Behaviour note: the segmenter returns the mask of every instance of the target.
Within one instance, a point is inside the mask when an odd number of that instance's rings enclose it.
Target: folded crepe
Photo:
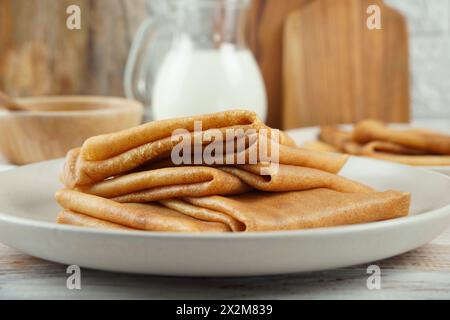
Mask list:
[[[230,231],[229,227],[222,223],[211,222],[199,220],[170,209],[156,203],[146,204],[123,204],[110,200],[70,190],[61,190],[56,193],[55,197],[58,202],[64,209],[79,215],[84,215],[97,220],[85,219],[77,219],[77,225],[82,225],[82,223],[88,221],[89,225],[83,226],[96,226],[98,220],[104,221],[134,229],[152,231],[194,232],[223,232]],[[63,218],[67,212],[63,211],[63,216],[58,218],[67,224],[72,223],[73,219]],[[103,226],[108,227],[105,223]]]
[[[322,126],[320,131],[319,138],[323,144],[327,145],[332,148],[339,152],[355,155],[361,155],[361,151],[362,145],[358,143],[353,140],[353,132],[349,131],[342,130],[336,126]],[[310,146],[310,148],[314,148],[314,146]]]
[[[363,223],[378,221],[406,216],[409,210],[410,194],[393,191],[377,193],[344,193],[326,189],[315,189],[297,192],[271,193],[254,192],[228,198],[217,196],[198,198],[188,198],[183,200],[193,206],[222,213],[232,217],[245,225],[244,231],[261,231],[301,229],[325,227]]]
[[[406,216],[408,214],[410,198],[409,194],[395,191],[364,193],[344,193],[327,189],[314,189],[305,191],[272,193],[254,192],[230,197],[214,196],[165,200],[158,204],[123,204],[110,200],[70,190],[61,190],[56,195],[57,200],[63,208],[77,214],[86,216],[85,220],[81,219],[76,220],[78,225],[86,221],[87,226],[95,226],[97,220],[91,223],[89,218],[108,221],[121,226],[136,229],[154,231],[195,232],[219,232],[236,231],[243,232],[289,230],[325,227],[372,222]],[[65,219],[66,223],[70,223],[70,219]]]
[[[83,146],[81,156],[87,161],[95,161],[106,160],[132,149],[146,144],[164,139],[171,136],[174,131],[182,129],[193,132],[195,128],[195,122],[201,122],[202,131],[206,131],[210,129],[222,129],[232,127],[242,129],[257,128],[267,128],[254,112],[242,110],[235,110],[205,115],[179,118],[150,122],[136,127],[110,134],[96,136],[86,140]]]
[[[372,157],[378,159],[415,166],[450,166],[450,156],[440,155],[432,155],[426,154],[421,150],[416,150],[393,143],[381,141],[375,141],[362,145],[355,143],[346,147],[346,151],[350,154]]]
[[[185,197],[199,197],[211,195],[233,195],[245,193],[253,189],[271,192],[280,192],[306,190],[317,188],[326,188],[343,192],[372,192],[373,190],[366,186],[331,173],[312,168],[286,165],[278,165],[270,175],[260,175],[263,164],[255,165],[225,166],[216,168],[200,166],[193,166],[187,167],[183,166],[162,168],[129,174],[90,185],[77,187],[76,190],[86,193],[114,200],[118,202],[127,202],[142,203],[167,199]]]
[[[416,129],[400,130],[388,127],[382,122],[374,120],[365,120],[358,123],[355,127],[353,134],[353,139],[357,142],[362,144],[374,141],[381,141],[393,143],[417,150],[427,151],[428,153],[432,153],[446,155],[450,155],[450,136],[426,130]]]
[[[229,111],[217,114],[151,122],[138,127],[111,134],[94,137],[87,140],[81,148],[72,150],[68,153],[64,170],[62,176],[63,183],[69,188],[93,184],[114,177],[120,176],[169,158],[174,148],[178,145],[180,140],[194,141],[195,137],[199,137],[204,149],[208,148],[211,144],[218,145],[226,142],[228,131],[236,132],[245,134],[236,134],[238,142],[244,141],[242,149],[224,150],[220,156],[226,159],[231,157],[236,158],[243,154],[245,159],[250,157],[250,151],[265,146],[269,149],[273,142],[279,154],[279,164],[305,166],[335,173],[339,171],[348,158],[344,155],[332,154],[325,154],[296,147],[291,139],[283,133],[266,127],[252,112],[242,111]],[[250,130],[249,134],[245,133],[247,129],[267,130],[269,137],[264,139]],[[191,132],[195,127],[195,123],[202,121],[202,132]],[[177,130],[185,130],[185,133],[181,133],[174,138],[173,133]],[[218,137],[222,137],[223,141],[217,141]],[[217,137],[211,141],[211,137]],[[263,160],[258,158],[256,162]]]
[[[357,135],[356,128],[354,133],[342,130],[334,126],[323,126],[319,138],[321,139],[320,144],[309,144],[304,147],[314,150],[326,151],[327,145],[330,150],[333,149],[337,152],[341,152],[353,155],[365,156],[383,160],[405,164],[415,166],[446,166],[450,165],[450,156],[432,154],[428,151],[421,149],[416,149],[396,143],[385,141],[371,141],[365,144],[357,142],[352,138]],[[425,131],[416,129],[415,131],[423,132]]]
[[[335,126],[322,126],[320,132],[319,137],[320,141],[325,143],[332,147],[332,148],[341,152],[345,152],[345,150],[348,144],[353,142],[353,136],[351,132],[346,131],[342,130]]]
[[[302,148],[310,150],[318,151],[323,152],[332,152],[336,153],[337,152],[341,152],[341,150],[327,143],[320,141],[314,140],[316,141],[309,141],[305,142],[302,146]]]
[[[62,224],[72,225],[100,229],[106,229],[127,230],[137,230],[132,228],[127,227],[107,221],[95,218],[68,210],[62,210],[57,218],[57,223]]]
[[[118,202],[149,202],[165,199],[192,196],[221,195],[231,195],[247,192],[252,189],[240,179],[233,175],[212,167],[196,166],[185,167],[184,165],[177,167],[170,167],[133,173],[121,176],[114,179],[110,179],[90,185],[77,187],[76,190],[86,193],[106,198],[110,198]]]

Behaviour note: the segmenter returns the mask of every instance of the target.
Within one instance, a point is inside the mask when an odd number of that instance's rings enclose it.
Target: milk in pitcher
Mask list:
[[[233,109],[245,109],[255,111],[262,120],[266,120],[267,101],[263,79],[252,54],[248,49],[238,49],[233,46],[225,44],[218,49],[199,49],[173,48],[166,56],[157,74],[152,93],[152,113],[155,120],[165,119],[176,117],[203,114]]]

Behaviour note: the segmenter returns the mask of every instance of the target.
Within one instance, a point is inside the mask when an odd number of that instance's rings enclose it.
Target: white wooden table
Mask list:
[[[37,259],[26,255],[0,244],[0,298],[33,299],[109,299],[267,299],[377,299],[381,298],[424,299],[450,299],[450,229],[429,244],[415,250],[396,257],[375,263],[381,268],[381,290],[369,290],[366,285],[368,276],[366,272],[367,265],[320,272],[280,276],[249,278],[200,278],[175,278],[132,275],[81,269],[81,290],[69,290],[66,286],[67,277],[66,266]]]

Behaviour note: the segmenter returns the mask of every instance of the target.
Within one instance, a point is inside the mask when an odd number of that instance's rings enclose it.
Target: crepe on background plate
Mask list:
[[[320,132],[319,137],[320,141],[313,141],[305,143],[304,147],[311,150],[346,153],[353,155],[364,156],[415,166],[428,166],[433,167],[446,166],[450,166],[450,136],[433,132],[428,130],[416,129],[401,130],[388,127],[379,121],[371,120],[365,120],[356,124],[353,131],[346,131],[334,126],[322,126]]]

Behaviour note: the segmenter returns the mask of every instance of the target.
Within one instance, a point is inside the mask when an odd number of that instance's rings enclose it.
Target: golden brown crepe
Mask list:
[[[229,197],[215,196],[195,198],[173,199],[161,201],[162,205],[150,204],[120,204],[113,201],[69,190],[59,191],[56,196],[58,201],[65,209],[98,219],[140,230],[185,232],[266,231],[304,229],[364,223],[402,217],[408,214],[410,198],[408,194],[395,191],[390,191],[378,193],[344,193],[326,189],[316,189],[305,191],[271,193],[255,192]],[[81,225],[83,220],[78,219],[76,224]],[[70,224],[70,219],[65,221]]]
[[[326,152],[341,152],[340,150],[331,145],[321,141],[308,141],[304,143],[302,147],[305,149],[317,151]]]
[[[124,226],[103,220],[91,217],[81,214],[77,213],[67,210],[62,210],[57,218],[57,223],[71,225],[87,227],[98,229],[104,229],[127,230],[137,230],[130,228]]]
[[[85,186],[81,186],[75,189],[82,192],[112,199],[119,202],[148,202],[172,198],[191,196],[224,195],[240,194],[249,191],[251,188],[240,179],[233,175],[212,167],[196,166],[186,167],[180,166],[178,167],[171,167],[145,171],[128,174],[114,179],[110,179],[94,184]]]
[[[318,188],[326,188],[342,192],[355,193],[364,193],[373,191],[371,188],[359,183],[350,180],[332,173],[316,169],[305,167],[285,165],[279,165],[279,169],[269,176],[263,176],[259,175],[262,165],[245,165],[234,167],[222,167],[221,169],[238,177],[248,185],[257,190],[269,192],[281,192],[307,190]]]
[[[158,169],[134,173],[111,179],[87,186],[79,186],[76,190],[114,200],[118,202],[133,202],[138,203],[156,201],[167,199],[185,197],[198,197],[212,195],[233,195],[245,193],[253,189],[264,191],[277,192],[306,190],[316,188],[326,188],[343,192],[372,192],[371,188],[336,175],[320,170],[304,167],[284,165],[279,165],[271,175],[260,175],[262,164],[258,165],[249,165],[222,167],[215,168],[198,166],[187,167],[183,166]]]
[[[295,147],[291,139],[281,132],[276,139],[275,131],[263,125],[253,113],[242,111],[231,111],[209,116],[202,116],[152,122],[142,126],[107,135],[91,138],[86,141],[82,148],[74,149],[68,153],[62,179],[63,183],[70,188],[91,184],[131,172],[140,168],[169,158],[174,147],[178,145],[180,140],[173,139],[172,134],[174,129],[181,125],[183,129],[189,130],[193,128],[194,122],[200,120],[204,121],[202,127],[208,130],[197,133],[182,134],[175,136],[181,139],[186,137],[191,142],[195,135],[206,138],[200,140],[205,150],[212,144],[216,145],[223,144],[225,140],[221,141],[210,141],[211,136],[218,132],[223,133],[219,136],[227,140],[226,130],[234,132],[248,128],[262,130],[268,130],[269,137],[265,138],[253,133],[237,135],[237,143],[243,141],[243,148],[223,151],[224,164],[230,163],[225,159],[235,159],[242,155],[248,160],[251,156],[251,151],[259,150],[266,145],[268,152],[268,156],[272,155],[272,145],[279,150],[279,163],[289,165],[304,166],[323,170],[334,173],[339,171],[346,161],[347,157],[343,155],[333,154],[325,154]],[[259,157],[260,153],[256,152],[256,162],[264,160]],[[213,118],[218,118],[214,123]],[[188,155],[189,159],[193,155]],[[199,165],[204,163],[195,163]]]
[[[197,219],[204,221],[220,222],[226,225],[234,232],[241,232],[245,230],[245,225],[238,220],[227,214],[222,212],[201,207],[193,205],[187,202],[180,199],[166,199],[159,202],[166,207],[174,210],[191,217]]]
[[[67,154],[66,161],[62,177],[64,184],[69,187],[90,184],[101,181],[108,178],[127,173],[141,166],[149,164],[169,157],[173,148],[178,145],[179,141],[173,140],[171,136],[139,146],[126,151],[120,154],[104,160],[90,161],[83,158],[83,148],[77,148],[72,150]],[[194,133],[188,135],[193,139]]]
[[[364,144],[373,141],[380,141],[389,142],[417,150],[421,150],[437,154],[450,155],[450,136],[437,133],[425,130],[417,129],[400,130],[388,127],[384,123],[374,120],[365,120],[358,123],[355,127],[353,134],[353,139],[357,142]]]
[[[339,152],[354,155],[360,155],[360,150],[362,145],[354,141],[352,132],[348,131],[342,130],[336,126],[322,126],[319,136],[323,144],[327,145],[331,148],[333,148]],[[310,146],[311,149],[314,149],[314,146]]]
[[[223,232],[230,231],[230,228],[223,223],[209,222],[199,220],[154,203],[150,204],[122,204],[114,201],[91,195],[86,194],[71,190],[64,189],[57,192],[55,197],[58,202],[64,209],[98,219],[135,229],[153,231],[193,232]]]
[[[252,192],[243,195],[228,197],[217,196],[198,198],[188,198],[183,200],[195,207],[207,209],[229,215],[245,225],[245,231],[258,231],[287,230],[326,227],[372,222],[406,216],[409,210],[410,194],[393,191],[377,193],[343,193],[327,189],[315,189],[306,191],[277,193]]]
[[[172,149],[183,139],[189,139],[193,142],[197,137],[203,145],[212,142],[219,131],[221,140],[227,140],[227,131],[240,132],[245,136],[247,132],[255,132],[264,129],[270,132],[270,128],[266,127],[253,112],[236,110],[202,116],[189,117],[151,122],[137,127],[110,134],[93,137],[85,141],[81,149],[72,150],[68,155],[63,176],[63,180],[66,185],[72,187],[79,185],[94,183],[110,177],[125,173],[147,163],[169,156]],[[279,142],[285,144],[292,145],[293,141],[284,134],[279,134]]]
[[[352,139],[356,136],[361,136],[361,132],[366,129],[367,121],[363,121],[362,129],[360,123],[355,127],[361,131],[358,134],[356,128],[354,133],[342,130],[334,126],[327,126],[321,127],[321,132],[319,138],[322,140],[317,143],[311,143],[306,146],[308,149],[320,151],[330,151],[334,149],[335,152],[341,152],[353,155],[365,156],[383,160],[416,166],[445,166],[450,165],[450,156],[442,155],[438,155],[423,149],[417,149],[393,142],[376,140],[365,143],[358,142]],[[428,131],[414,129],[413,132],[418,133],[425,134],[429,137],[433,134]],[[412,131],[402,131],[409,134]],[[364,137],[368,140],[368,135]]]
[[[381,141],[373,141],[366,144],[361,144],[354,142],[348,143],[345,148],[345,151],[348,153],[358,155],[370,155],[373,153],[386,153],[396,155],[426,155],[425,151],[416,150],[399,145],[394,143]]]
[[[199,116],[185,117],[151,122],[129,129],[110,134],[100,135],[86,140],[82,149],[82,156],[85,161],[95,161],[106,160],[132,149],[152,142],[159,141],[171,136],[175,130],[185,129],[190,132],[194,131],[196,121],[201,121],[202,131],[213,129],[222,129],[230,127],[243,128],[241,129],[257,128],[257,129],[266,127],[260,119],[253,112],[241,110],[236,110]]]
[[[429,155],[423,154],[423,151],[410,149],[400,145],[388,142],[374,141],[359,147],[359,151],[352,151],[356,154],[364,156],[368,156],[373,158],[405,164],[415,166],[450,166],[450,156],[440,155]]]
[[[319,137],[321,141],[325,143],[342,152],[344,152],[347,144],[352,142],[352,133],[342,130],[335,126],[322,126],[320,132]]]

